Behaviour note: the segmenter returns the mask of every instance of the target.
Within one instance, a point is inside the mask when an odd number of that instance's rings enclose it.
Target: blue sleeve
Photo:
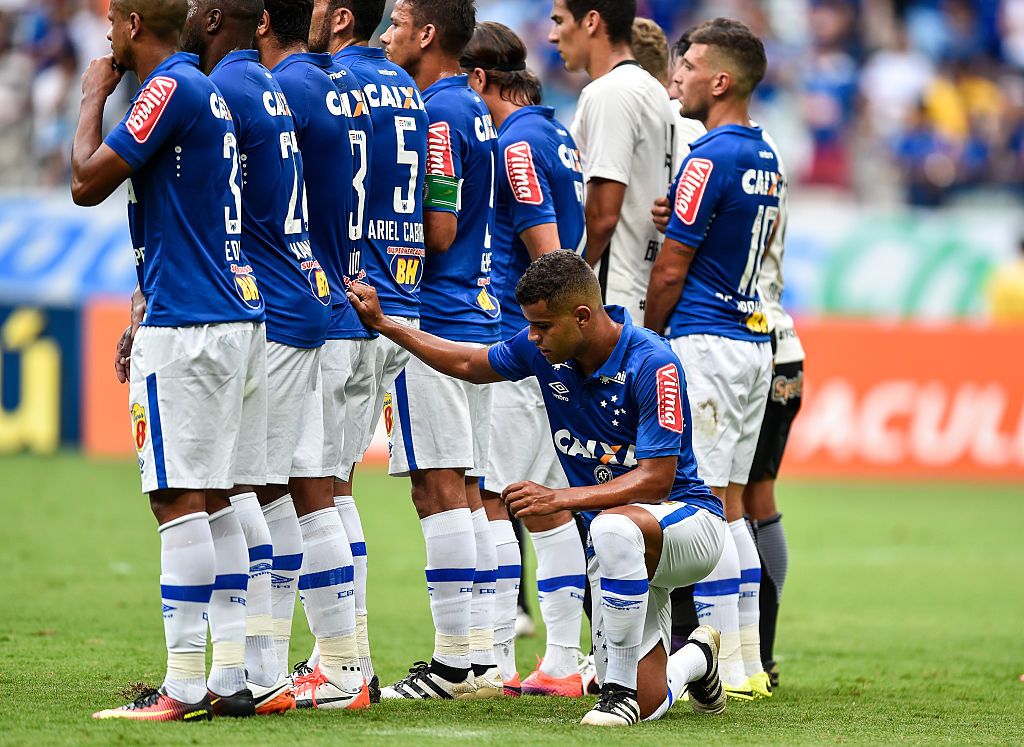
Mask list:
[[[538,147],[525,138],[502,148],[502,157],[506,178],[502,188],[508,188],[511,198],[509,202],[513,229],[517,235],[534,226],[550,223],[557,223],[551,189],[547,176],[548,168]]]
[[[462,180],[463,176],[463,154],[469,146],[465,136],[454,120],[452,107],[443,107],[443,101],[439,101],[436,95],[426,106],[430,121],[427,142],[426,175],[451,177]],[[424,206],[425,212],[445,212],[458,216],[458,210],[447,208]]]
[[[698,154],[691,153],[683,163],[669,198],[672,210],[666,236],[688,246],[698,248],[702,244],[720,201],[725,193],[725,187],[729,176],[730,166],[725,159],[705,150]]]
[[[649,356],[642,364],[633,379],[634,397],[639,407],[639,417],[636,450],[637,459],[653,458],[680,455],[682,443],[685,381],[679,360],[666,345],[664,350]]]
[[[183,90],[184,82],[169,75],[161,75],[153,78],[138,92],[129,111],[121,122],[109,133],[104,142],[136,171],[140,168],[196,116],[191,110],[189,91]]]
[[[534,375],[531,365],[536,356],[540,354],[536,347],[528,338],[529,330],[524,329],[514,337],[499,343],[491,347],[488,352],[489,362],[494,371],[509,381],[518,381]]]

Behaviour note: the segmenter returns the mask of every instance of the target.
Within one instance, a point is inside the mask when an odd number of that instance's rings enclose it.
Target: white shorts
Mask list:
[[[316,459],[316,446],[312,439],[316,429],[317,407],[311,403],[312,421],[308,425],[308,434],[304,426],[304,434],[300,447],[303,452],[303,465],[312,468],[317,460],[327,470],[322,476],[332,475],[346,481],[350,474],[352,463],[344,461],[345,438],[348,432],[356,433],[356,426],[350,422],[348,401],[349,387],[355,385],[353,381],[353,368],[361,357],[369,351],[374,340],[356,339],[339,340],[327,340],[322,348],[318,384],[321,390],[322,406],[319,411],[320,425],[322,429],[319,460]]]
[[[409,352],[386,337],[381,336],[371,340],[359,340],[353,354],[351,373],[345,392],[346,409],[340,479],[349,480],[352,465],[361,461],[371,441],[383,408],[385,397],[397,377],[404,369],[410,358]],[[405,317],[388,317],[393,320],[413,328],[419,329],[419,320]]]
[[[435,469],[464,469],[467,476],[481,476],[487,465],[490,436],[491,385],[476,385],[441,374],[413,357],[395,382],[390,403],[385,402],[385,422],[389,427],[390,475],[405,476],[414,470]],[[473,347],[485,346],[465,343]],[[389,403],[392,411],[387,413]]]
[[[716,566],[722,553],[728,529],[726,522],[705,509],[682,502],[667,502],[660,504],[632,504],[649,512],[658,520],[663,532],[661,557],[653,578],[649,581],[648,606],[644,624],[641,648],[641,657],[645,656],[660,642],[668,655],[671,650],[672,613],[670,595],[673,589],[696,583],[706,577]],[[588,560],[588,578],[593,599],[600,599],[600,562],[595,555]],[[601,603],[593,604],[593,626],[595,646],[600,649],[604,626]],[[595,658],[599,682],[603,682],[607,662],[605,657],[599,656]]]
[[[268,464],[267,483],[277,485],[287,485],[290,477],[321,477],[325,474],[296,474],[296,457],[301,456],[307,468],[312,455],[307,442],[301,455],[299,449],[306,428],[317,429],[316,417],[309,418],[309,409],[316,398],[316,407],[322,410],[323,404],[317,384],[321,353],[321,348],[304,349],[268,341],[267,348],[268,424],[267,460]],[[312,433],[307,440],[322,439],[322,434]]]
[[[490,442],[496,448],[490,448],[488,463],[484,478],[484,489],[500,494],[510,484],[522,481],[531,481],[553,488],[569,487],[553,445],[548,418],[539,385],[535,378],[530,377],[517,382],[503,381],[491,385],[493,401],[490,422]]]
[[[132,346],[129,403],[133,437],[137,448],[143,493],[161,489],[229,489],[235,485],[263,485],[267,478],[267,401],[265,328],[262,323],[239,322],[176,328],[140,326]]]
[[[671,339],[671,346],[683,365],[692,420],[692,441],[699,475],[708,486],[725,487],[730,483],[747,484],[767,401],[772,371],[772,354],[770,344],[741,341],[710,335],[691,335]]]

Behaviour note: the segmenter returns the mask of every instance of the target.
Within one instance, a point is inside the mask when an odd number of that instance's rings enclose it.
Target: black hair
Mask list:
[[[600,303],[601,291],[598,279],[588,264],[575,253],[564,250],[557,250],[540,257],[529,265],[516,287],[516,300],[522,307],[545,301],[549,309],[559,311],[594,301]]]
[[[342,8],[350,10],[354,16],[353,37],[358,41],[368,41],[380,25],[384,15],[385,5],[385,0],[330,0],[327,9],[328,16],[332,15],[337,9]]]
[[[441,49],[449,55],[461,56],[473,35],[476,24],[476,13],[475,0],[405,0],[411,11],[413,22],[418,28],[430,24],[435,27]]]
[[[166,40],[173,39],[177,40],[185,24],[188,11],[188,5],[186,0],[113,0],[112,5],[113,9],[125,16],[136,13],[141,17],[147,29],[159,38]]]
[[[285,45],[307,42],[311,24],[314,0],[264,0],[265,7],[270,19],[270,27],[274,36],[280,44]]]
[[[767,67],[766,51],[762,42],[745,24],[735,20],[726,18],[716,18],[696,26],[688,34],[690,44],[702,44],[714,47],[739,66],[736,72],[740,93],[748,96],[765,76]]]
[[[596,11],[604,21],[610,41],[614,43],[632,44],[632,26],[637,10],[636,0],[566,0],[566,5],[578,24],[591,11]]]
[[[542,90],[540,80],[526,66],[527,50],[522,40],[514,31],[500,23],[488,21],[477,25],[474,33],[460,59],[460,66],[467,72],[480,68],[487,72],[488,80],[499,86],[499,98],[521,106],[541,104]]]

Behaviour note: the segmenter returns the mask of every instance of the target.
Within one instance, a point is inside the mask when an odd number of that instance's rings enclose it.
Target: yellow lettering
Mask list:
[[[0,331],[0,347],[2,351],[19,354],[21,389],[17,409],[10,412],[0,406],[0,453],[10,453],[26,448],[41,454],[53,454],[59,446],[60,414],[60,384],[61,354],[58,344],[52,339],[40,338],[46,325],[46,316],[39,309],[19,309],[10,314]],[[2,359],[0,355],[0,387],[3,381]]]

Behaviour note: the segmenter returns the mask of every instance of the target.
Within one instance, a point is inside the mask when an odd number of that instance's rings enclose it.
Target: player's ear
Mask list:
[[[731,73],[727,70],[722,70],[715,74],[712,80],[712,95],[720,97],[726,95],[733,87],[731,77]]]
[[[582,329],[589,325],[593,315],[591,309],[585,305],[579,305],[574,312],[574,316],[577,326]]]
[[[217,8],[214,8],[209,11],[207,18],[207,33],[214,34],[219,30],[222,24],[223,16],[221,9]]]
[[[579,24],[587,33],[591,37],[595,36],[599,31],[602,19],[599,13],[595,10],[590,10],[585,15],[581,22]]]
[[[141,16],[135,12],[131,12],[128,17],[130,38],[135,39],[141,31]]]
[[[426,24],[420,31],[420,45],[421,49],[425,49],[431,45],[437,38],[437,28],[432,24]]]
[[[343,7],[339,7],[334,12],[331,24],[331,30],[333,34],[338,35],[342,34],[350,27],[354,24],[354,15],[350,9]]]
[[[259,24],[256,31],[257,36],[264,36],[270,31],[270,17],[268,12],[264,9]]]

